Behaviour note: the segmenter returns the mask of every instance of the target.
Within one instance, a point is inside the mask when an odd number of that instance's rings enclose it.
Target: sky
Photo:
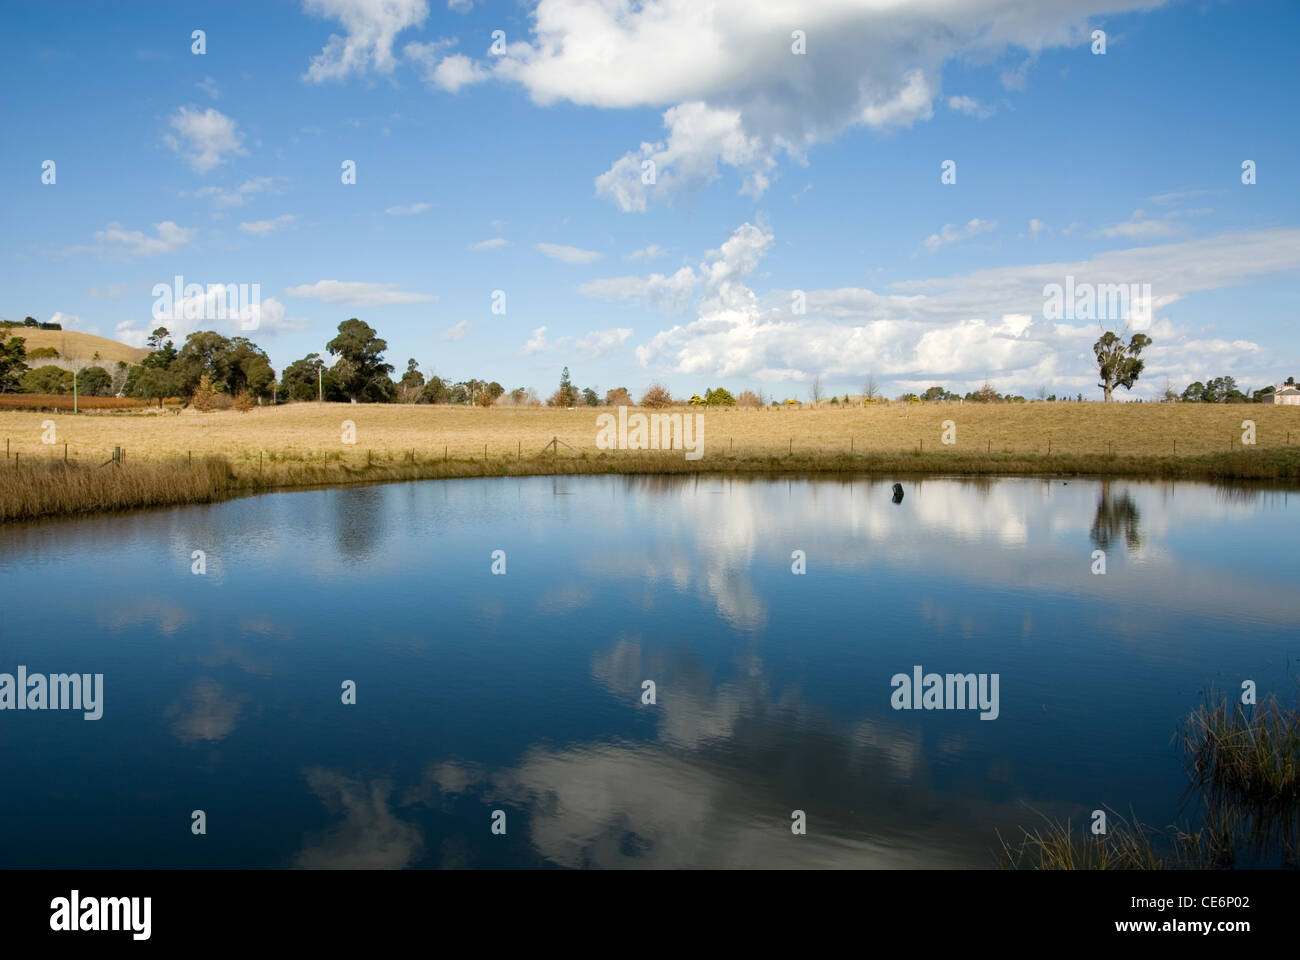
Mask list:
[[[1297,80],[1300,5],[1291,0],[539,0],[269,0],[225,3],[5,1],[0,7],[0,318],[34,317],[141,346],[160,315],[178,342],[198,328],[251,337],[279,369],[325,345],[342,321],[357,316],[379,331],[398,376],[412,357],[426,374],[553,391],[566,365],[578,387],[643,389],[656,380],[682,396],[717,386],[807,400],[816,378],[826,393],[857,394],[870,377],[889,395],[939,384],[963,394],[987,382],[1003,392],[1100,395],[1092,344],[1104,329],[1152,337],[1132,400],[1226,374],[1250,390],[1300,374]],[[199,320],[156,296],[179,276],[184,284],[257,286],[261,301],[240,318]],[[1047,289],[1121,283],[1150,291],[1151,313],[1053,314]]]

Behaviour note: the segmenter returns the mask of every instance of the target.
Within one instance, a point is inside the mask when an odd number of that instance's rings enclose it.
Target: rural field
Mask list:
[[[670,412],[702,415],[702,457],[689,461],[679,452],[598,449],[597,417],[612,408],[494,408],[296,403],[241,412],[162,409],[68,413],[0,411],[0,433],[7,455],[0,481],[0,517],[11,519],[213,499],[259,490],[338,483],[377,482],[456,476],[629,472],[984,474],[1052,473],[1289,481],[1300,479],[1300,408],[1267,405],[1046,403],[1020,404],[894,404],[863,407],[806,409],[673,408]],[[1242,445],[1246,419],[1255,423],[1255,443]],[[952,444],[940,442],[947,420],[953,421]],[[121,449],[121,465],[104,471],[116,447]],[[355,443],[343,442],[347,422],[355,426]]]

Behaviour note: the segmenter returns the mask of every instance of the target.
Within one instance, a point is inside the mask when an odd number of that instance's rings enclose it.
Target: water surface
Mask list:
[[[1030,479],[914,481],[896,505],[885,482],[611,477],[450,480],[268,495],[218,504],[0,528],[0,671],[103,673],[103,718],[53,711],[0,711],[2,867],[275,867],[652,866],[984,867],[996,865],[1001,834],[1107,806],[1161,827],[1193,814],[1180,804],[1187,781],[1173,731],[1209,687],[1235,692],[1246,678],[1294,703],[1300,648],[1294,554],[1300,519],[1287,494],[1168,483]],[[975,710],[893,710],[891,676],[924,671],[999,675],[999,717],[983,721]],[[206,812],[207,835],[191,834],[191,811]],[[791,833],[793,810],[805,811],[807,835]],[[356,683],[356,705],[341,703],[344,680]],[[495,550],[505,551],[505,575],[491,573]],[[495,810],[505,812],[506,834],[491,833]],[[1105,551],[1106,575],[1093,574],[1095,550]],[[793,574],[793,552],[804,551],[807,573]],[[655,682],[656,704],[642,703],[645,680]],[[200,549],[207,572],[191,572]]]

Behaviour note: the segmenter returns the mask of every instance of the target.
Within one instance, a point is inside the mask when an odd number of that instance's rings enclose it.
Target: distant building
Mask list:
[[[1274,405],[1295,405],[1300,406],[1300,388],[1293,386],[1285,386],[1274,391],[1273,400]]]

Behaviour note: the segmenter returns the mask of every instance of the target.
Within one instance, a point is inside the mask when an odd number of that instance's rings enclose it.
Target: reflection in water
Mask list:
[[[390,867],[477,866],[993,866],[1003,837],[1047,814],[1081,822],[1103,801],[1146,822],[1175,823],[1186,774],[1169,734],[1208,684],[1250,676],[1263,694],[1292,690],[1298,602],[1284,565],[1299,532],[1285,492],[1238,497],[1208,486],[1167,483],[915,478],[897,504],[889,482],[849,477],[817,481],[655,476],[458,480],[262,496],[217,505],[0,529],[0,574],[15,597],[36,597],[60,582],[58,631],[39,603],[6,606],[0,643],[4,664],[105,673],[104,718],[71,726],[55,716],[10,716],[16,736],[0,738],[0,768],[30,791],[0,793],[0,821],[10,826],[0,865],[176,867],[175,833],[155,815],[159,805],[192,810],[195,796],[256,829],[206,848],[214,866]],[[989,723],[966,711],[893,711],[889,677],[919,664],[927,670],[1000,674],[1001,714]],[[1108,577],[1090,575],[1088,552],[1122,543]],[[213,577],[192,576],[187,557],[204,548]],[[508,576],[489,573],[494,549],[508,552]],[[357,705],[339,703],[342,680],[357,682]],[[508,834],[490,833],[491,811],[508,814]],[[792,811],[807,813],[808,835],[790,833]],[[806,575],[791,573],[793,550],[806,552]],[[645,680],[657,684],[654,704],[641,701]],[[131,836],[130,850],[95,838]]]
[[[393,786],[387,781],[360,782],[321,767],[305,770],[309,790],[325,805],[330,814],[342,817],[341,821],[319,834],[309,838],[296,859],[296,866],[306,868],[347,869],[397,869],[410,865],[423,850],[424,842],[417,826],[396,817],[388,805]]]
[[[1098,549],[1109,550],[1112,543],[1119,534],[1123,534],[1125,542],[1130,550],[1141,548],[1142,538],[1139,526],[1140,516],[1137,508],[1127,491],[1112,496],[1110,480],[1103,480],[1090,535],[1093,543]]]
[[[215,742],[225,739],[236,727],[243,704],[248,698],[242,695],[228,696],[221,684],[209,679],[201,679],[192,685],[183,697],[169,705],[163,715],[171,720],[172,733],[183,743],[193,743],[199,741]]]

